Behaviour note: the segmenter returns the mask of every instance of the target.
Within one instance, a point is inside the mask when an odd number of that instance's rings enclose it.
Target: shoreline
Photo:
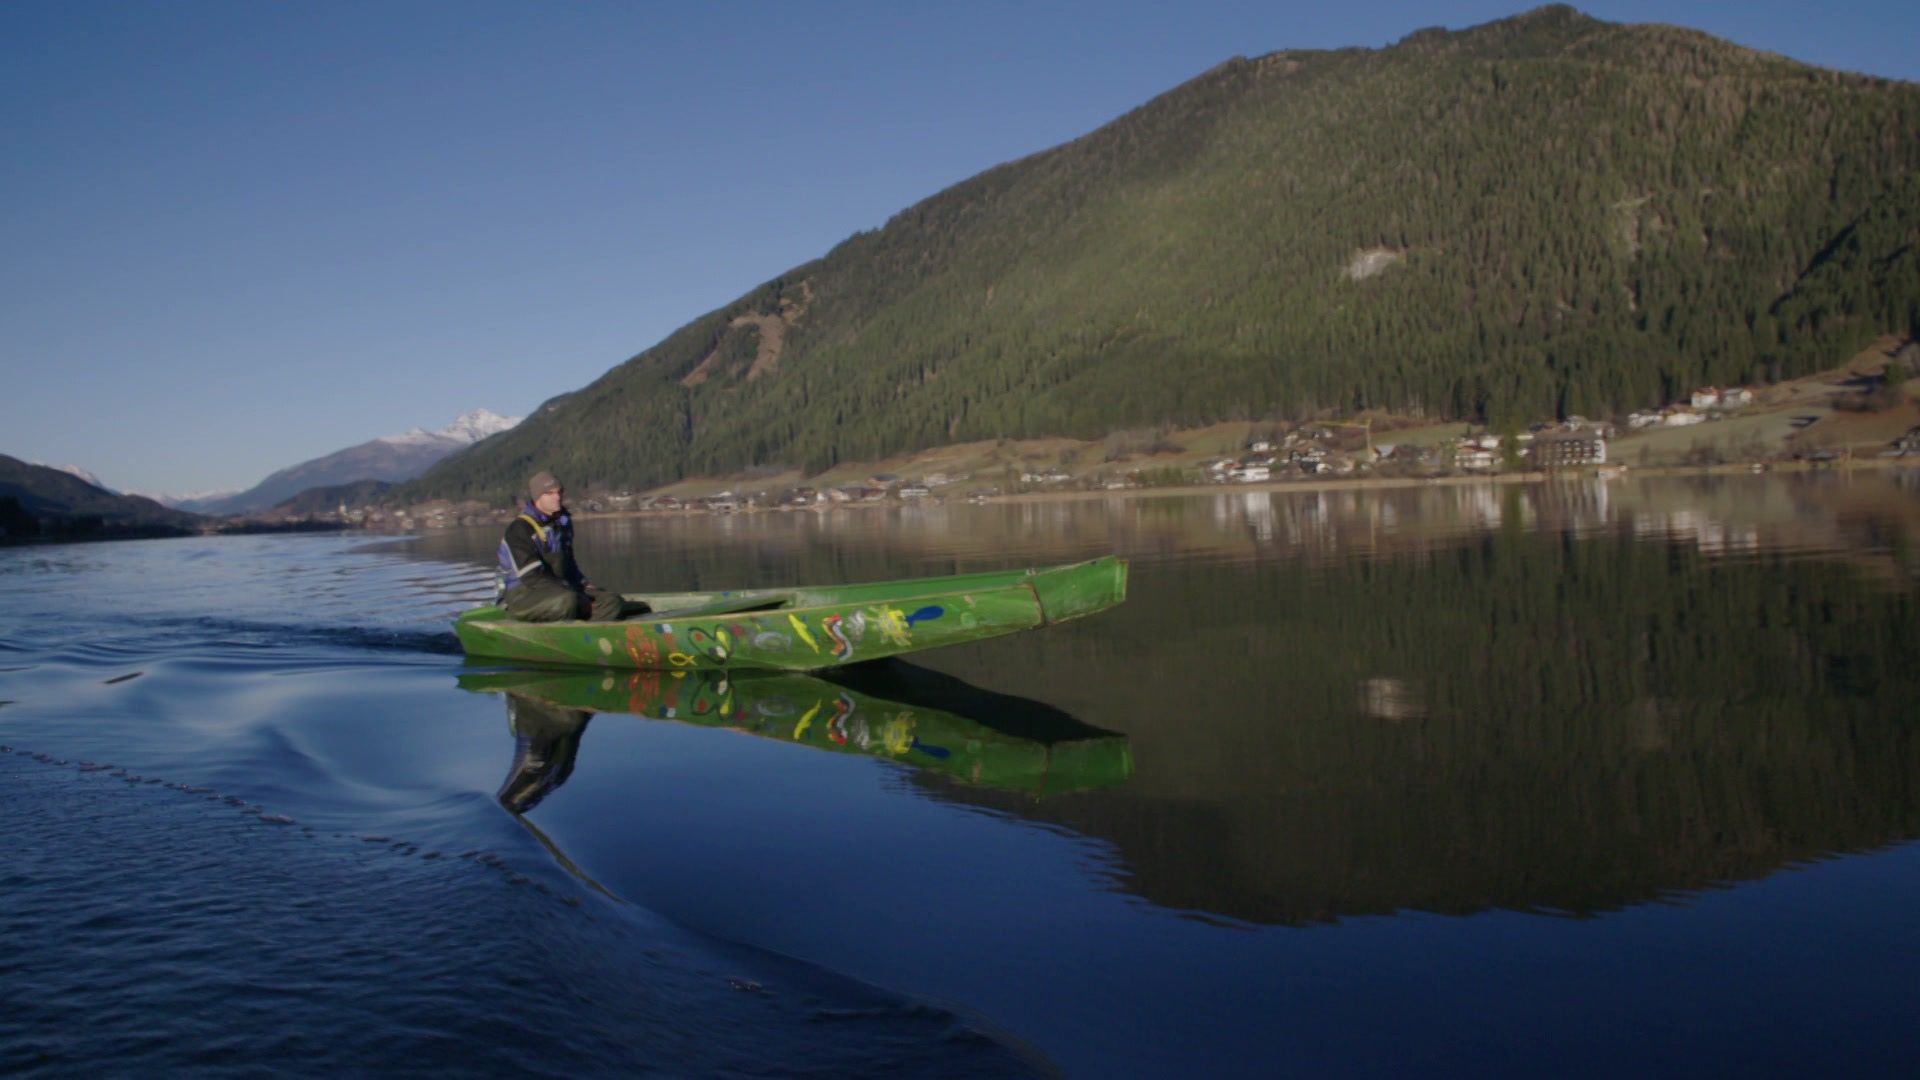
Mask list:
[[[1788,473],[1793,474],[1920,467],[1920,456],[1876,457],[1827,462],[1735,463],[1641,467],[1617,465],[1562,470],[1435,476],[1380,477],[1376,476],[1273,480],[1250,483],[1191,484],[1087,490],[1043,490],[1006,495],[933,497],[913,500],[890,499],[797,506],[743,506],[727,511],[689,505],[670,510],[646,509],[602,511],[572,510],[575,520],[671,519],[678,517],[778,513],[840,513],[955,504],[990,505],[1197,497],[1238,493],[1299,494],[1395,490],[1412,488],[1525,485],[1572,480],[1628,480],[1641,477],[1670,478]],[[353,532],[389,537],[423,535],[455,528],[493,526],[511,516],[509,510],[491,510],[484,522],[442,525],[416,523],[403,527],[321,523],[237,530],[223,529],[148,536],[28,537],[0,538],[0,549],[120,540],[286,533]]]
[[[1575,479],[1621,480],[1642,477],[1728,476],[1767,473],[1806,473],[1901,467],[1903,463],[1920,469],[1920,458],[1873,458],[1831,462],[1737,463],[1643,467],[1605,466],[1563,470],[1418,477],[1342,477],[1236,483],[1194,484],[1086,490],[1051,490],[979,497],[957,496],[907,500],[894,499],[799,506],[742,506],[731,511],[688,506],[670,510],[571,511],[577,520],[794,512],[823,513],[958,503],[981,505],[1204,496],[1238,492],[1311,493],[1364,490],[1390,490],[1416,487],[1530,484]]]

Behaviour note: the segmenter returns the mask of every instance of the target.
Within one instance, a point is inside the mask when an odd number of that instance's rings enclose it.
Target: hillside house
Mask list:
[[[1493,468],[1498,459],[1494,451],[1478,446],[1462,446],[1456,449],[1455,464],[1458,468],[1472,470],[1484,470]]]
[[[1691,407],[1695,409],[1704,409],[1718,407],[1721,403],[1721,391],[1715,387],[1710,386],[1698,388],[1692,391],[1690,402]]]
[[[1529,450],[1529,457],[1534,467],[1547,468],[1605,464],[1607,458],[1607,440],[1597,432],[1588,430],[1553,432],[1543,435],[1535,441]]]
[[[1072,475],[1060,469],[1055,469],[1042,472],[1022,472],[1021,477],[1022,482],[1032,484],[1055,484],[1068,482],[1073,479]]]
[[[1437,464],[1441,456],[1435,448],[1413,444],[1399,444],[1388,448],[1382,447],[1382,459],[1399,463],[1419,466]]]

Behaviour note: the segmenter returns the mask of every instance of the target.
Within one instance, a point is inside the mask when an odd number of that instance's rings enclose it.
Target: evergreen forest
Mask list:
[[[1878,335],[1920,333],[1920,85],[1822,70],[1675,26],[1606,24],[1562,6],[1468,29],[1417,31],[1388,48],[1287,52],[1230,60],[1077,140],[971,177],[693,321],[585,387],[551,399],[519,426],[442,462],[393,496],[505,498],[534,468],[553,468],[576,486],[640,487],[756,466],[819,469],[950,443],[1005,437],[1098,437],[1120,429],[1379,412],[1501,425],[1565,415],[1602,417],[1682,399],[1697,384],[1762,384],[1836,366]]]

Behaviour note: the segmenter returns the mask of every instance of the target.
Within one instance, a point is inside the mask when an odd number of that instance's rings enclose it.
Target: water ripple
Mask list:
[[[473,849],[454,855],[398,837],[321,831],[237,796],[129,770],[0,746],[0,821],[36,821],[30,843],[12,845],[0,883],[9,898],[0,976],[11,987],[34,987],[0,1014],[0,1069],[21,1073],[207,1071],[297,1059],[301,1071],[365,1073],[405,1060],[409,1067],[549,1076],[626,1072],[876,1075],[1029,1075],[1037,1064],[947,1012],[896,999],[805,966],[690,937],[641,910],[611,908],[571,883],[535,879],[494,853]],[[136,843],[148,872],[107,874]],[[821,1040],[819,1023],[850,1024],[845,1039]]]

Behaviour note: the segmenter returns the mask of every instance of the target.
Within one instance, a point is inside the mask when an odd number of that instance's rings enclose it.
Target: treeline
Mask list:
[[[499,496],[536,464],[564,469],[577,483],[645,484],[759,464],[825,467],[954,441],[1056,435],[1090,438],[1119,428],[1370,409],[1497,423],[1559,414],[1606,415],[1680,398],[1695,385],[1756,383],[1829,367],[1878,334],[1920,332],[1920,86],[1826,72],[1670,27],[1617,27],[1554,7],[1459,33],[1426,30],[1389,49],[1282,53],[1224,64],[1079,140],[994,169],[928,199],[686,327],[498,438],[441,463],[400,495]],[[785,313],[790,319],[777,368],[749,379],[758,332],[735,317]],[[1365,277],[1351,272],[1368,252],[1385,268]]]

